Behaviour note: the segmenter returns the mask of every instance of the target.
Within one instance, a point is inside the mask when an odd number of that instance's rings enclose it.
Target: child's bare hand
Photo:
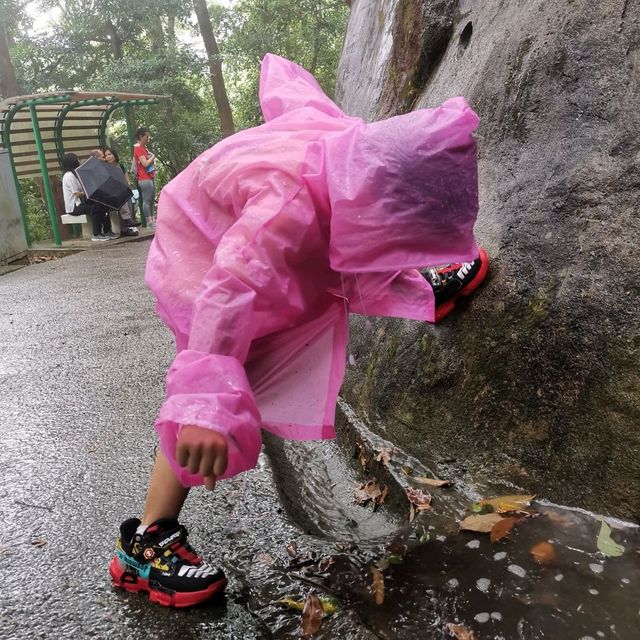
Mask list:
[[[216,478],[224,473],[227,466],[227,441],[224,436],[210,429],[186,425],[181,428],[176,447],[176,455],[179,465],[186,468],[192,473],[198,473],[204,477],[206,489],[211,490],[215,487]]]

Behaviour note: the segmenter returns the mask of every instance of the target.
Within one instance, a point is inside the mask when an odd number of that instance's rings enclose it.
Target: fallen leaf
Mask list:
[[[615,542],[611,537],[611,528],[602,517],[601,520],[601,526],[597,541],[597,546],[600,552],[609,557],[619,557],[624,553],[625,547]]]
[[[358,441],[356,444],[356,449],[353,457],[358,458],[358,459],[363,469],[367,469],[369,462],[369,456],[367,456],[363,442]]]
[[[471,531],[489,533],[497,523],[503,519],[502,516],[496,513],[490,513],[486,514],[469,516],[462,521],[459,526],[460,530],[467,530]]]
[[[413,468],[412,468],[409,466],[402,466],[401,469],[402,473],[407,476],[409,476],[413,474]]]
[[[291,609],[296,610],[302,612],[305,604],[303,600],[298,600],[291,597],[285,597],[280,599],[272,602],[275,604],[279,604]]]
[[[292,558],[296,558],[297,554],[297,547],[296,543],[292,540],[286,547],[288,555]]]
[[[363,505],[371,501],[374,510],[385,501],[388,491],[387,484],[381,490],[376,481],[372,479],[365,483],[356,486],[354,490],[354,500],[356,504]]]
[[[481,500],[478,504],[482,506],[487,505],[491,505],[498,513],[504,513],[514,511],[519,511],[527,508],[532,500],[535,498],[535,495],[509,495],[489,499]]]
[[[460,625],[450,623],[446,625],[447,631],[457,640],[477,640],[475,635],[472,631],[461,625]]]
[[[417,511],[427,511],[431,509],[430,502],[431,504],[431,494],[428,493],[420,489],[410,488],[406,488],[405,491],[408,499],[415,507]]]
[[[474,503],[471,507],[471,511],[474,513],[484,515],[482,514],[492,513],[495,511],[494,507],[490,504],[486,504]]]
[[[42,538],[33,538],[31,542],[32,545],[39,548],[44,547],[48,542],[46,539]]]
[[[300,612],[304,611],[305,601],[301,599],[297,599],[289,596],[273,601],[272,604],[278,604],[286,607]],[[323,611],[325,615],[332,615],[339,609],[339,603],[337,599],[327,596],[319,596]]]
[[[301,620],[302,633],[303,637],[312,635],[317,632],[320,627],[324,613],[321,601],[316,594],[310,591],[306,599],[302,613]]]
[[[390,450],[385,448],[382,448],[379,452],[376,458],[377,461],[381,462],[384,466],[388,466],[390,461]]]
[[[409,523],[412,523],[415,518],[416,514],[416,510],[414,505],[412,504],[410,504],[409,519]]]
[[[490,534],[490,539],[492,543],[500,540],[507,536],[510,532],[513,527],[518,521],[520,519],[513,517],[504,517],[492,527]]]
[[[371,570],[373,577],[373,585],[372,590],[374,595],[375,601],[377,605],[381,605],[384,600],[384,577],[382,573],[378,567],[372,566]]]
[[[450,480],[444,480],[431,478],[420,476],[412,477],[412,480],[420,484],[437,487],[443,487],[450,486],[453,482]]]
[[[318,569],[320,573],[326,572],[335,562],[335,558],[332,556],[324,556],[318,564]]]
[[[426,532],[425,532],[420,536],[419,540],[420,544],[424,544],[430,541],[430,533]]]
[[[555,546],[547,541],[541,541],[532,547],[529,552],[538,564],[544,566],[550,566],[556,564],[557,560],[557,556]]]

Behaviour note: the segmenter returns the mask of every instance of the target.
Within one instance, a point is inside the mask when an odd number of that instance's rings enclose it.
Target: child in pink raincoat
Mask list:
[[[212,490],[216,481],[255,467],[261,446],[261,428],[287,439],[333,438],[336,399],[344,374],[349,311],[435,322],[452,310],[458,297],[472,292],[485,276],[488,262],[472,237],[477,211],[476,145],[472,136],[479,119],[462,98],[452,98],[437,109],[425,109],[371,124],[344,114],[323,92],[311,74],[285,59],[268,54],[262,62],[259,94],[266,124],[232,135],[204,153],[164,188],[159,199],[156,235],[149,254],[146,279],[157,300],[158,313],[176,337],[177,355],[167,375],[167,396],[156,422],[161,448],[153,472],[142,518],[125,521],[110,570],[114,584],[131,591],[147,590],[152,600],[171,606],[188,606],[206,600],[226,585],[224,574],[198,557],[186,541],[186,530],[176,521],[190,486],[203,485]],[[456,266],[420,273],[417,269],[451,263]]]

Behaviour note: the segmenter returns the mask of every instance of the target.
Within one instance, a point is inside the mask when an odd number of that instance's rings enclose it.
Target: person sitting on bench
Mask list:
[[[81,184],[74,171],[80,164],[77,154],[68,153],[63,156],[61,165],[65,172],[62,179],[63,193],[66,213],[75,216],[86,215],[92,224],[92,241],[98,242],[111,240],[109,216],[106,208],[87,199]],[[105,234],[103,230],[108,230]]]

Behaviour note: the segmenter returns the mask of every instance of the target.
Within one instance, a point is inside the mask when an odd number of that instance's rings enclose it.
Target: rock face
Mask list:
[[[437,327],[393,320],[352,321],[352,347],[358,365],[349,369],[342,394],[369,423],[418,457],[457,460],[459,468],[512,481],[549,499],[638,519],[640,514],[640,0],[561,0],[551,3],[540,0],[385,0],[379,3],[354,0],[339,72],[337,97],[346,112],[372,120],[417,108],[435,105],[454,95],[464,95],[479,115],[480,213],[475,233],[493,259],[488,284]]]

